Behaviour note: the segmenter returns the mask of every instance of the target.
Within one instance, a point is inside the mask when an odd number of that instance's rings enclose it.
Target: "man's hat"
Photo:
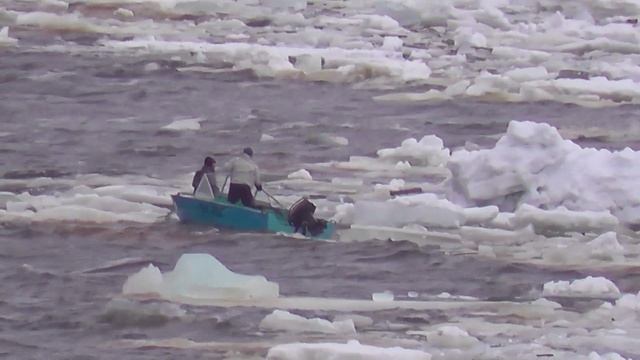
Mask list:
[[[251,156],[253,155],[253,151],[251,147],[246,147],[243,149],[243,153],[247,154],[247,155]]]

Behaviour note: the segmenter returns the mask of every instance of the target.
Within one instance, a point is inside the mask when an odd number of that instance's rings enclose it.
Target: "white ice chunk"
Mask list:
[[[371,14],[359,14],[353,17],[355,19],[361,20],[363,27],[369,29],[373,29],[388,32],[402,32],[402,28],[398,22],[394,19],[388,16],[375,15]]]
[[[275,137],[271,135],[262,133],[260,138],[260,142],[269,142],[275,140]]]
[[[389,302],[394,300],[394,294],[390,291],[386,291],[382,292],[374,293],[372,295],[372,299],[373,301],[384,302]]]
[[[514,213],[505,212],[501,212],[490,222],[490,226],[493,227],[501,229],[510,230],[514,230],[513,219],[515,215]]]
[[[393,51],[398,51],[402,50],[403,42],[399,37],[395,36],[386,36],[383,41],[382,48],[386,50]]]
[[[295,56],[295,65],[294,63],[295,68],[299,69],[306,73],[310,73],[320,71],[322,70],[324,60],[321,55],[302,54]]]
[[[497,256],[492,246],[484,245],[479,245],[478,247],[477,254],[480,256],[491,258],[496,258]]]
[[[412,92],[390,93],[382,95],[375,96],[374,100],[378,101],[395,102],[435,102],[447,100],[451,100],[451,96],[445,93],[435,89],[431,89],[425,92],[417,92],[419,93]]]
[[[466,89],[466,95],[475,97],[496,94],[506,93],[516,91],[518,88],[518,84],[509,78],[500,74],[493,74],[486,71],[483,71],[474,79],[472,85]]]
[[[556,302],[543,298],[540,298],[532,302],[532,305],[543,306],[545,306],[554,309],[558,309],[562,308],[562,305]]]
[[[20,13],[16,19],[16,24],[21,25],[28,25],[35,26],[46,29],[70,31],[83,32],[93,32],[110,31],[112,29],[102,28],[90,19],[85,17],[78,13],[59,14],[36,11],[25,13]]]
[[[611,99],[615,101],[627,101],[630,99],[640,99],[640,83],[634,81],[630,79],[612,80],[600,76],[589,79],[572,79],[564,78],[548,80],[540,80],[528,82],[530,86],[534,86],[542,89],[548,92],[576,97],[588,95],[593,95],[603,99]]]
[[[333,317],[333,321],[335,322],[349,320],[353,322],[356,328],[356,329],[360,329],[369,327],[374,324],[374,320],[370,317],[362,315],[354,314],[339,314]]]
[[[615,304],[617,308],[623,309],[630,310],[634,312],[640,311],[640,291],[636,294],[624,294],[621,298],[617,299]]]
[[[135,16],[133,11],[129,9],[121,8],[117,8],[119,9],[114,10],[113,14],[118,17],[125,18],[132,18]]]
[[[449,348],[470,348],[480,343],[480,341],[475,337],[471,335],[465,330],[453,325],[442,325],[434,331],[427,332],[426,334],[428,343],[434,346]]]
[[[355,335],[356,333],[354,322],[350,319],[331,322],[327,320],[319,318],[313,318],[309,319],[286,311],[279,310],[275,310],[260,322],[259,326],[261,329],[282,331],[305,332],[312,332],[332,334],[340,334]]]
[[[163,281],[163,277],[160,269],[150,263],[148,266],[140,270],[139,272],[132,275],[124,282],[122,291],[124,295],[131,294],[155,294],[160,295],[162,291]]]
[[[607,260],[621,259],[624,254],[624,249],[622,245],[618,242],[617,236],[615,232],[608,232],[599,236],[586,244],[592,258],[602,259]]]
[[[311,180],[313,180],[311,175],[308,170],[304,169],[301,169],[289,174],[288,174],[287,178],[292,179]]]
[[[449,149],[445,148],[442,140],[434,135],[426,135],[419,142],[414,138],[405,139],[398,148],[381,149],[377,151],[377,155],[382,159],[387,159],[395,162],[403,160],[415,165],[420,164],[420,165],[441,166],[446,164],[449,159],[450,154]]]
[[[502,59],[507,59],[511,61],[517,61],[517,63],[526,64],[528,65],[533,64],[540,64],[546,61],[552,57],[551,53],[545,51],[531,50],[512,47],[504,46],[495,46],[492,50],[492,56]]]
[[[359,187],[363,185],[363,180],[358,178],[349,178],[339,177],[335,177],[331,179],[331,184],[336,185],[341,185],[351,187]]]
[[[146,64],[145,64],[143,68],[145,72],[152,72],[157,71],[161,69],[161,65],[155,62],[151,62]]]
[[[531,226],[526,227],[516,230],[512,230],[489,228],[479,227],[463,226],[460,230],[460,234],[463,239],[471,240],[479,244],[485,244],[489,243],[491,244],[506,245],[518,243],[525,243],[528,241],[534,240],[536,236]]]
[[[130,222],[151,223],[155,222],[167,215],[168,209],[143,203],[132,202],[110,196],[99,196],[88,189],[89,193],[74,192],[60,196],[46,195],[33,196],[27,193],[20,194],[17,199],[16,206],[10,205],[10,208],[22,208],[32,210],[12,213],[0,211],[0,218],[11,214],[11,220],[23,220],[40,222],[59,221],[65,221],[77,223],[108,223],[124,221]]]
[[[562,206],[552,210],[543,210],[527,204],[523,204],[517,210],[512,220],[515,227],[522,227],[532,224],[536,232],[540,234],[558,232],[573,232],[602,231],[613,230],[618,224],[618,220],[607,211],[598,212],[590,211],[571,211]]]
[[[412,168],[411,164],[407,161],[398,161],[395,166],[395,169],[400,170],[408,170]]]
[[[611,230],[618,222],[611,215],[618,216],[628,221],[634,218],[631,214],[640,204],[640,194],[637,190],[637,180],[640,176],[640,153],[627,148],[621,151],[611,151],[603,149],[583,148],[568,140],[563,140],[556,128],[544,123],[522,122],[511,121],[504,136],[498,140],[494,148],[468,151],[463,149],[453,153],[448,164],[453,176],[454,184],[471,203],[493,204],[499,206],[502,211],[513,211],[522,203],[531,207],[522,207],[516,217],[528,217],[547,216],[541,221],[553,224],[555,216],[562,216],[562,221],[555,221],[560,229],[580,231],[579,227],[586,226],[585,230]],[[562,206],[569,210],[556,213],[546,213],[535,208],[557,209]],[[582,215],[572,212],[590,211]]]
[[[401,189],[405,187],[405,181],[402,179],[395,179],[395,178],[390,180],[388,184],[376,184],[374,185],[374,189],[376,192],[387,193],[391,191],[396,191]]]
[[[617,286],[611,281],[603,277],[594,277],[588,276],[587,278],[575,280],[571,282],[567,281],[548,282],[543,285],[543,296],[560,296],[583,297],[612,297],[616,298],[620,296],[620,292]]]
[[[548,73],[546,68],[542,66],[534,67],[521,68],[510,70],[504,73],[505,76],[510,78],[515,81],[520,82],[524,82],[528,81],[548,79],[553,76]]]
[[[330,36],[326,36],[326,42],[333,46],[328,47],[324,46],[314,48],[304,47],[293,47],[237,42],[218,44],[182,41],[169,41],[153,39],[136,39],[124,41],[112,40],[101,41],[102,46],[121,51],[138,50],[143,49],[148,52],[169,54],[186,51],[206,53],[207,58],[213,58],[232,63],[235,69],[250,69],[258,76],[291,78],[292,72],[295,68],[290,59],[303,55],[311,56],[314,71],[305,74],[309,79],[339,82],[353,82],[367,80],[372,78],[387,79],[403,82],[424,81],[430,77],[431,70],[424,61],[403,59],[395,52],[390,52],[379,49],[373,49],[359,43],[356,47],[342,44]],[[321,31],[317,30],[317,36],[323,36]],[[320,64],[322,71],[315,71]],[[331,44],[335,40],[338,44]],[[324,60],[325,66],[321,66]]]
[[[469,52],[471,47],[487,47],[487,41],[486,37],[482,34],[477,32],[473,29],[469,27],[460,27],[455,31],[454,38],[455,45],[458,47],[459,51],[465,52]]]
[[[16,194],[11,192],[8,192],[0,191],[0,208],[5,208],[6,210],[7,204],[7,203],[11,202],[15,202],[18,198]]]
[[[464,95],[471,84],[471,81],[467,80],[461,80],[459,81],[454,83],[450,85],[444,90],[444,94],[451,97],[456,96]]]
[[[607,353],[603,355],[598,354],[600,353],[594,352],[590,352],[588,356],[588,360],[628,360],[617,353]]]
[[[16,45],[18,42],[18,40],[9,36],[9,27],[4,27],[0,29],[0,47],[3,46]]]
[[[322,360],[335,360],[339,359],[360,360],[431,360],[431,355],[425,352],[417,350],[406,349],[398,347],[387,348],[363,345],[354,339],[345,344],[335,343],[295,343],[278,345],[269,349],[267,356],[267,360],[303,360],[307,359]]]
[[[511,25],[506,15],[499,9],[492,4],[485,2],[481,8],[473,13],[475,20],[479,22],[498,29],[507,30],[511,27]]]
[[[162,127],[162,129],[175,131],[192,130],[199,130],[201,127],[200,122],[205,120],[202,118],[194,118],[192,119],[181,119],[175,120],[169,124]]]
[[[342,224],[353,224],[355,216],[355,208],[354,204],[350,203],[344,203],[336,206],[335,213],[333,217],[332,216],[332,221]]]
[[[429,26],[442,26],[447,24],[447,19],[454,17],[454,6],[449,2],[438,2],[418,0],[376,0],[375,5],[376,13],[389,16],[398,21],[401,25],[406,26],[418,25]]]
[[[9,212],[16,212],[18,213],[23,212],[29,210],[33,210],[33,206],[27,202],[19,201],[7,201],[5,204],[6,210]]]
[[[285,9],[296,11],[300,11],[306,9],[307,5],[307,0],[260,0],[263,6],[267,7],[267,8],[284,10]]]
[[[158,268],[151,265],[128,278],[123,287],[123,294],[158,293],[163,299],[172,300],[183,298],[202,299],[219,299],[240,300],[260,298],[273,298],[279,296],[279,285],[268,281],[262,276],[253,276],[234,273],[227,268],[214,257],[208,254],[183,254],[176,264],[173,271],[161,274]]]
[[[347,138],[331,134],[323,133],[314,133],[307,136],[307,142],[315,144],[327,145],[336,146],[345,146],[349,144],[349,140]]]
[[[428,227],[431,226],[447,228],[459,228],[465,221],[464,209],[444,199],[439,199],[435,194],[421,194],[404,196],[392,199],[382,202],[365,200],[355,202],[353,210],[353,224],[396,227],[400,227],[411,224],[420,224]],[[343,208],[343,215],[348,215],[349,209]],[[348,218],[348,216],[343,216],[343,220]]]
[[[498,207],[494,206],[487,206],[483,207],[475,207],[467,208],[463,209],[465,220],[465,225],[480,225],[488,223],[492,221],[499,213]]]

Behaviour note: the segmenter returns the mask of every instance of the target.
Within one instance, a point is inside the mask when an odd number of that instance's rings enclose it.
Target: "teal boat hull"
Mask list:
[[[275,208],[256,209],[230,203],[225,198],[217,198],[213,200],[198,199],[189,195],[177,194],[172,196],[173,201],[176,212],[181,222],[208,225],[219,228],[243,231],[295,234],[295,229],[287,222],[287,210]],[[323,232],[311,237],[317,239],[330,239],[335,233],[335,223],[329,222]]]

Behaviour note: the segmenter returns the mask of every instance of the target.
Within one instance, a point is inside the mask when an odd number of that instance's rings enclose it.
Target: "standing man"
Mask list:
[[[203,176],[206,176],[208,181],[211,186],[211,190],[215,196],[219,196],[219,190],[217,186],[215,174],[215,165],[216,161],[211,156],[207,156],[204,161],[202,168],[196,172],[192,181],[192,186],[194,189],[194,195],[201,182]]]
[[[252,148],[245,147],[242,155],[231,160],[225,167],[229,171],[230,181],[230,185],[228,195],[228,201],[232,203],[237,203],[240,199],[244,205],[250,207],[255,207],[254,199],[251,186],[255,186],[258,191],[262,190],[258,166],[254,162],[252,158],[253,154]]]

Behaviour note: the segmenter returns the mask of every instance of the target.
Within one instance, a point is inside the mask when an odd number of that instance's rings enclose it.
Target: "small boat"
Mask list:
[[[210,225],[220,228],[244,231],[269,232],[291,234],[300,233],[315,239],[330,239],[335,233],[335,223],[323,220],[317,220],[315,228],[308,227],[306,223],[301,224],[296,218],[296,214],[292,213],[296,204],[311,205],[304,210],[313,213],[316,207],[305,199],[300,200],[289,209],[274,207],[267,203],[257,201],[258,208],[246,207],[240,203],[234,204],[228,202],[225,195],[214,196],[210,186],[206,180],[200,186],[194,195],[179,193],[171,196],[180,222]],[[200,191],[203,187],[207,191]],[[298,206],[302,210],[304,207]]]

